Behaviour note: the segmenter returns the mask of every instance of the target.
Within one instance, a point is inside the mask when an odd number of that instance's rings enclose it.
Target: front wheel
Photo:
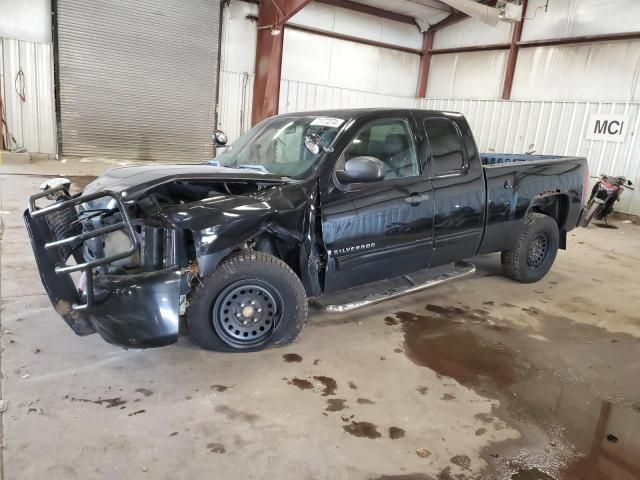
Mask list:
[[[538,281],[548,273],[555,260],[559,246],[559,230],[556,221],[550,217],[540,213],[532,212],[527,215],[524,225],[514,248],[503,252],[501,257],[503,269],[506,276],[522,283],[532,283]]]
[[[197,344],[204,349],[230,352],[245,351],[257,351],[273,346],[290,343],[298,336],[306,323],[307,303],[304,288],[298,278],[288,265],[276,257],[260,252],[248,252],[233,255],[222,262],[214,272],[197,286],[190,300],[187,316],[190,334]]]
[[[587,227],[594,217],[598,219],[601,208],[601,204],[598,203],[592,200],[587,205],[585,209],[586,211],[584,219],[582,223],[582,227]]]

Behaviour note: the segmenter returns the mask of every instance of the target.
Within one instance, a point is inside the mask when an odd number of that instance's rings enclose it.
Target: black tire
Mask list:
[[[555,260],[559,246],[559,230],[556,221],[549,216],[539,213],[531,212],[527,216],[515,247],[511,250],[503,251],[501,257],[503,269],[506,276],[521,283],[535,283],[547,274]]]
[[[308,308],[304,287],[294,272],[282,260],[262,252],[235,253],[222,262],[210,276],[203,278],[190,297],[187,313],[187,320],[191,337],[202,349],[230,352],[262,350],[266,348],[288,344],[295,340],[306,323]]]

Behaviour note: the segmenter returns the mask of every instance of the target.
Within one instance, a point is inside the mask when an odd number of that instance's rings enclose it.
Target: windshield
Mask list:
[[[216,158],[220,166],[226,167],[254,169],[281,176],[296,179],[306,178],[312,174],[324,153],[321,148],[320,153],[314,154],[305,147],[305,135],[315,133],[325,147],[331,146],[339,132],[346,122],[343,118],[308,116],[286,116],[266,119],[242,135],[223,153]]]

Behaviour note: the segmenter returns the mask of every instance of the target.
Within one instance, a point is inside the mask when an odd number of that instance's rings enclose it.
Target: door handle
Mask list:
[[[408,197],[404,199],[404,203],[410,204],[410,205],[414,206],[418,205],[423,202],[429,200],[429,195],[427,194],[422,195],[414,194],[413,194]]]

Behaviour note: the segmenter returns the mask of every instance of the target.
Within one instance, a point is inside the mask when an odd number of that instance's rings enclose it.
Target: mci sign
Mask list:
[[[629,122],[629,116],[622,114],[591,114],[587,126],[586,139],[591,140],[608,141],[619,142],[621,143],[625,141]]]

